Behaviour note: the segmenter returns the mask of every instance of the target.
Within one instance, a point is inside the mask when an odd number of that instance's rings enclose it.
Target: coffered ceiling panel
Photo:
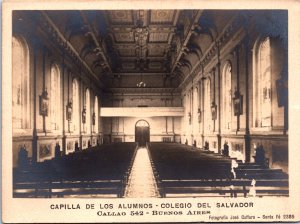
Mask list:
[[[132,24],[133,22],[133,15],[131,10],[110,10],[112,11],[108,11],[108,13],[109,19],[112,24]]]
[[[156,62],[158,61],[149,63],[149,69],[157,70],[161,70],[163,67],[163,66],[162,62]]]
[[[126,70],[133,70],[137,67],[136,66],[134,62],[123,62],[122,64],[122,68]]]
[[[158,24],[172,23],[174,18],[175,10],[152,10],[151,13],[150,19],[150,23],[160,23]]]
[[[118,32],[114,33],[114,37],[116,42],[121,42],[119,43],[126,42],[134,42],[134,37],[132,32],[123,32],[117,33]]]
[[[167,50],[163,47],[159,45],[151,47],[148,49],[148,51],[149,56],[160,56],[158,57],[164,56],[165,50]]]
[[[152,42],[167,42],[168,40],[169,34],[168,32],[164,33],[157,32],[153,32],[151,33],[150,33],[149,37],[149,41]]]
[[[122,57],[135,56],[135,52],[136,52],[134,48],[130,48],[126,47],[124,48],[118,48],[119,55]]]

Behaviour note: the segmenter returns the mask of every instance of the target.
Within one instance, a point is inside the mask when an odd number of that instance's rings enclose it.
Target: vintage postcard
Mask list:
[[[44,1],[8,0],[3,2],[2,39],[2,178],[2,219],[4,223],[95,223],[177,222],[300,222],[299,129],[300,102],[298,89],[300,64],[300,1],[208,1],[184,0],[149,1],[145,0],[93,1]]]

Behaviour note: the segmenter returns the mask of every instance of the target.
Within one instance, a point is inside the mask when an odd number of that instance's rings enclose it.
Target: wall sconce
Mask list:
[[[189,124],[191,124],[191,112],[188,113]]]
[[[234,116],[237,116],[243,114],[243,97],[236,88],[235,90],[233,99],[234,109]]]
[[[70,101],[66,106],[66,117],[68,121],[71,121],[72,119],[72,101]]]
[[[216,106],[215,102],[212,102],[211,108],[212,120],[216,120],[217,118],[217,104]]]
[[[39,95],[40,105],[40,115],[44,116],[48,116],[49,103],[49,99],[47,90],[46,88],[40,96]]]
[[[199,107],[197,112],[198,118],[198,123],[201,123],[201,109]]]
[[[85,105],[82,111],[82,123],[84,123],[85,125],[86,121],[86,108]]]

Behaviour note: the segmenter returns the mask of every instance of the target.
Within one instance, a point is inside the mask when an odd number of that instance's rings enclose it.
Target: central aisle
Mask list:
[[[125,190],[125,197],[130,198],[138,198],[155,197],[159,197],[159,194],[157,190],[157,187],[152,168],[147,148],[143,147],[142,147],[138,149],[134,160],[132,169],[129,177],[128,184]]]

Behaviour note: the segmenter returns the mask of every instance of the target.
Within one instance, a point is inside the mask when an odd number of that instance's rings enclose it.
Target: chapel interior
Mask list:
[[[13,197],[121,197],[197,197],[205,196],[234,197],[249,197],[288,196],[288,47],[287,12],[279,10],[148,10],[84,10],[12,11],[12,113]]]

